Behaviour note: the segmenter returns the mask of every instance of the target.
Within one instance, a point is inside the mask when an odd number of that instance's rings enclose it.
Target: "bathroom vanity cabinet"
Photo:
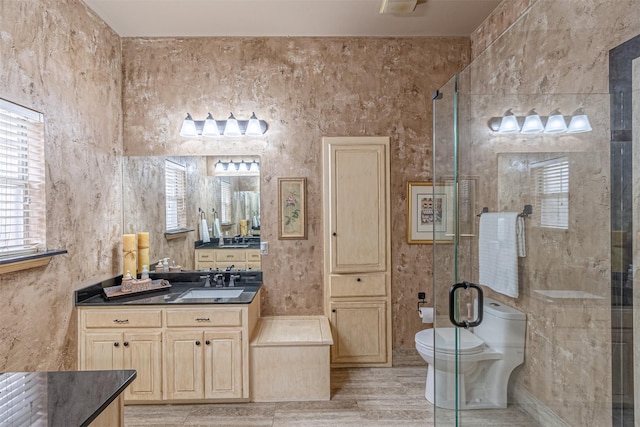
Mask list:
[[[259,316],[259,291],[250,304],[217,304],[129,305],[78,307],[78,322],[79,334],[78,357],[80,370],[136,369],[137,378],[124,393],[125,403],[225,401],[245,401],[249,399],[249,340]]]
[[[222,248],[218,249],[196,249],[195,264],[195,270],[217,269],[222,270],[226,270],[229,266],[234,265],[234,269],[243,270],[261,270],[261,265],[260,250],[252,248],[245,249],[241,248],[227,249]]]
[[[332,137],[323,139],[324,249],[325,311],[331,322],[334,343],[331,350],[331,361],[333,366],[391,366],[390,246],[389,169],[389,137]]]

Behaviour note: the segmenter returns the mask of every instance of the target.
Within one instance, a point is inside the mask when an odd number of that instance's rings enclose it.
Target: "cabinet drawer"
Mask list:
[[[258,249],[251,249],[246,251],[247,261],[248,262],[259,262],[261,261],[260,250]]]
[[[352,274],[347,275],[330,275],[330,297],[374,296],[386,296],[386,274]]]
[[[197,256],[196,260],[201,261],[215,261],[215,251],[213,250],[196,250]]]
[[[166,310],[167,327],[198,327],[221,326],[242,326],[242,308],[220,308],[222,309],[182,310]]]
[[[237,261],[242,261],[242,262],[246,261],[246,250],[238,250],[230,249],[228,250],[215,250],[215,257],[216,261],[220,262]]]
[[[261,268],[261,263],[259,262],[247,262],[246,265],[246,269],[251,270],[260,270]]]
[[[125,328],[148,327],[162,327],[162,318],[160,310],[149,310],[128,309],[124,310],[84,310],[84,324],[85,328]]]
[[[212,261],[197,261],[196,264],[196,269],[200,270],[209,269],[216,269],[218,266],[216,262]]]

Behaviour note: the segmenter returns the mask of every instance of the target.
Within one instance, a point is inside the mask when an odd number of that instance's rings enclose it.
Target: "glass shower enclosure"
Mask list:
[[[611,93],[537,92],[497,89],[491,75],[489,58],[479,58],[433,94],[433,201],[440,200],[436,208],[443,224],[433,236],[433,295],[436,331],[451,328],[449,335],[434,334],[435,364],[433,401],[436,425],[585,426],[634,426],[633,312],[634,235],[638,233],[632,201],[640,201],[640,183],[632,168],[640,155],[630,149],[639,141],[631,132],[632,123],[638,124],[640,62],[623,55],[627,63],[629,87],[620,89],[612,79]],[[486,301],[493,301],[525,315],[523,362],[509,372],[505,403],[499,401],[491,408],[496,371],[494,367],[506,351],[493,349],[496,340],[481,337],[482,346],[471,345],[467,333],[477,334],[492,315]],[[493,237],[493,246],[480,244],[482,214],[519,214],[523,221],[523,250],[514,255],[517,268],[517,297],[493,290],[492,283],[481,282],[481,258],[489,256],[501,272],[509,267],[503,253],[496,255],[502,237]],[[572,120],[584,120],[585,114],[591,124],[574,132]],[[550,129],[552,120],[559,119],[570,129]],[[485,311],[479,303],[479,295],[483,295]],[[631,92],[637,94],[632,107]]]

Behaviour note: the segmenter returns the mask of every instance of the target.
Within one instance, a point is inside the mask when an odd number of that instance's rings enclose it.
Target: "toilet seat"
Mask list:
[[[468,355],[480,353],[485,349],[484,342],[474,334],[465,329],[451,328],[437,328],[433,329],[426,329],[421,331],[416,334],[415,339],[416,343],[432,351],[434,344],[434,330],[435,332],[435,342],[436,352],[442,354],[456,354],[455,342],[456,330],[459,330],[459,335],[457,353],[460,355]]]

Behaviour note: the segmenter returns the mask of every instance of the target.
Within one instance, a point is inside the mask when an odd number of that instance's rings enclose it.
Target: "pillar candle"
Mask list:
[[[137,255],[136,234],[124,234],[123,237],[123,276],[127,274],[127,271],[135,278],[137,274]]]
[[[138,247],[137,245],[138,250],[137,254],[138,258],[138,271],[143,271],[143,265],[147,265],[147,266],[150,271],[149,260],[149,232],[141,232],[137,234],[138,240]]]

